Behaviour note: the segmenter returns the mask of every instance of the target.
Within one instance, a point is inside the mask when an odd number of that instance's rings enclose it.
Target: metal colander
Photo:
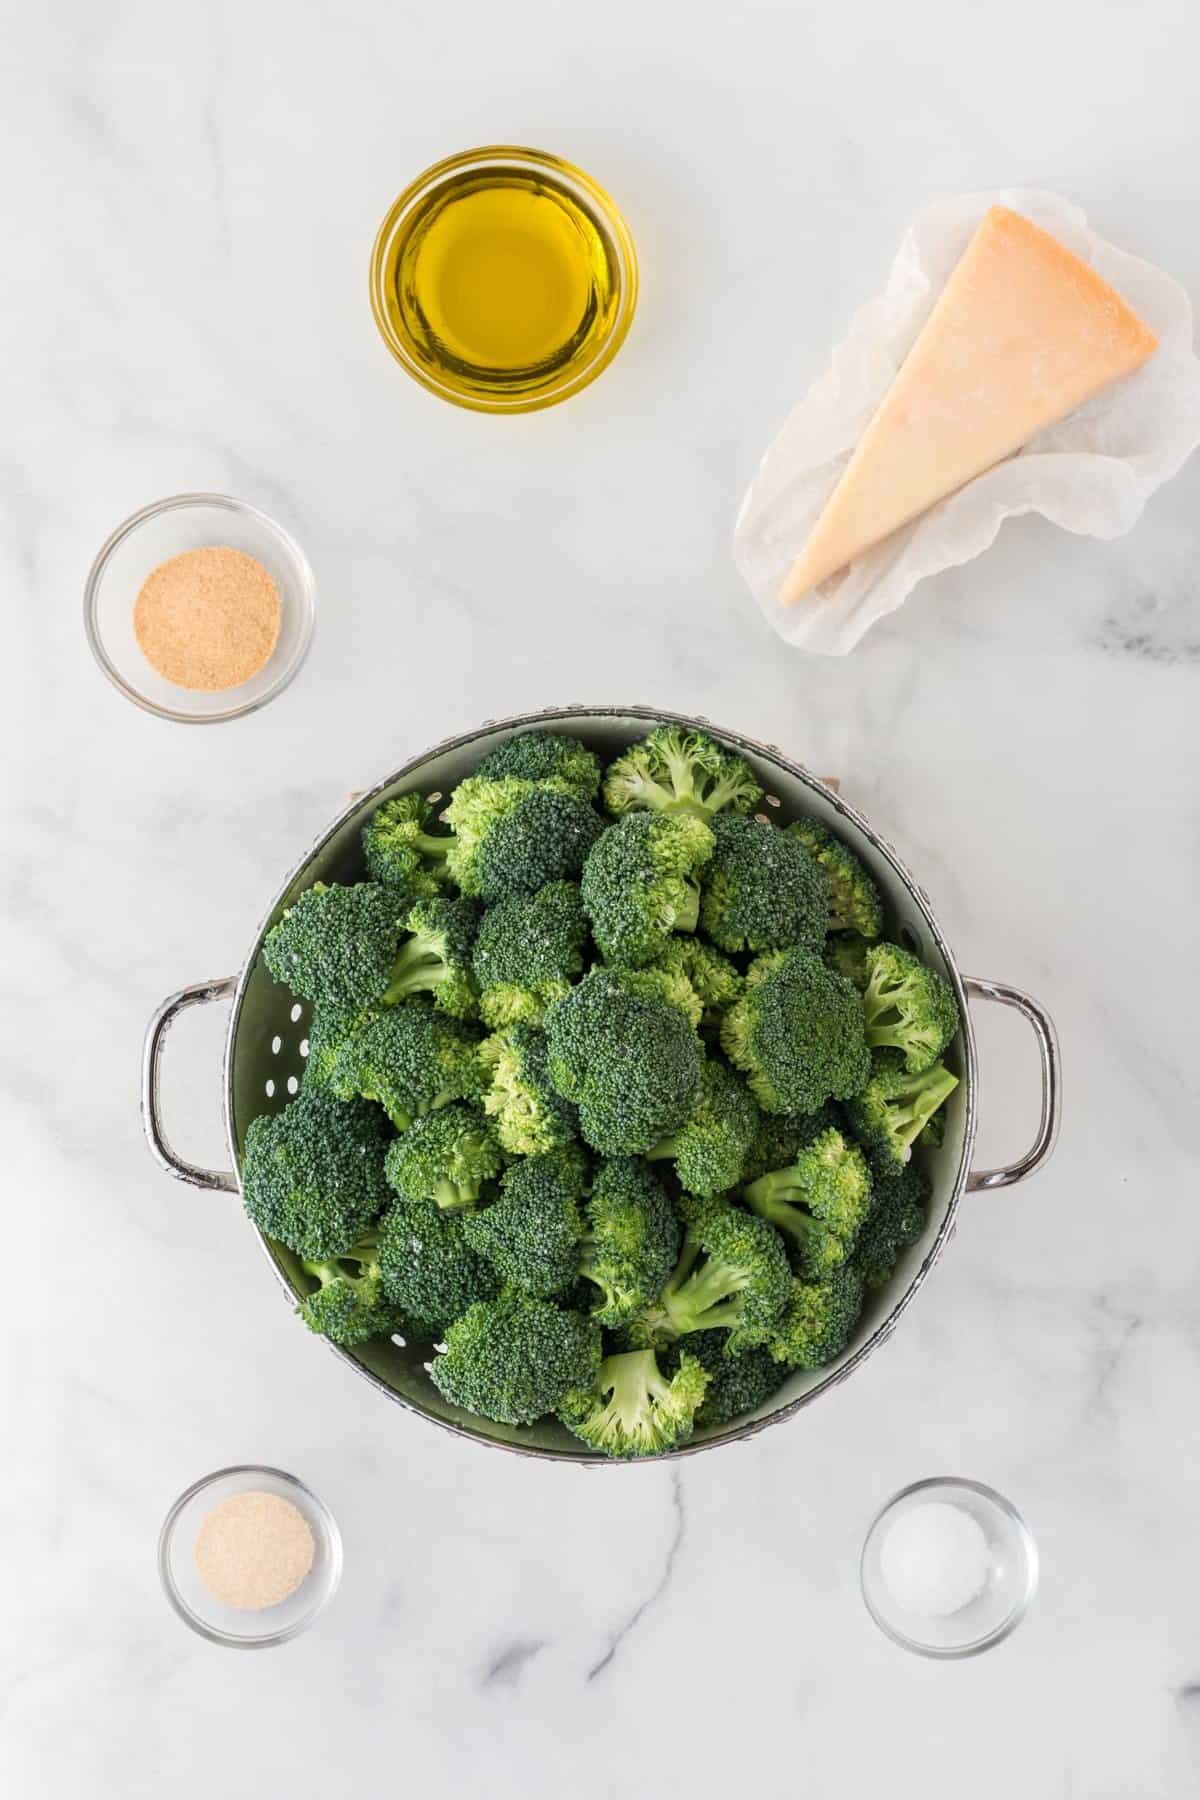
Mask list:
[[[378,803],[416,787],[436,802],[472,771],[482,756],[520,730],[537,726],[569,731],[608,761],[662,719],[702,729],[748,759],[765,791],[763,813],[784,824],[801,813],[816,816],[836,830],[863,860],[884,896],[888,934],[941,970],[956,991],[964,1026],[947,1059],[961,1080],[948,1103],[944,1143],[926,1154],[933,1193],[925,1234],[906,1254],[888,1290],[871,1298],[851,1345],[835,1363],[814,1374],[795,1373],[756,1414],[728,1426],[700,1432],[682,1454],[693,1454],[742,1439],[794,1414],[845,1379],[887,1337],[913,1298],[950,1234],[962,1192],[1011,1184],[1030,1175],[1050,1154],[1057,1130],[1060,1090],[1055,1032],[1047,1013],[1031,998],[1003,984],[961,977],[924,892],[873,828],[828,786],[769,746],[692,718],[653,709],[575,706],[490,723],[418,756],[350,804],[289,875],[259,927],[240,976],[193,984],[165,999],[148,1027],[143,1064],[143,1121],[152,1153],[166,1170],[190,1184],[238,1193],[237,1173],[199,1168],[177,1154],[164,1134],[158,1097],[166,1031],[186,1007],[220,999],[233,1001],[224,1057],[225,1122],[233,1170],[240,1169],[246,1131],[253,1118],[285,1106],[303,1074],[310,1008],[271,978],[261,956],[264,936],[286,907],[316,880],[350,882],[363,877],[360,827]],[[1042,1073],[1042,1114],[1032,1148],[1011,1166],[989,1171],[971,1171],[978,1095],[976,1053],[968,1002],[985,999],[1015,1007],[1029,1020],[1037,1039]],[[430,1347],[392,1339],[351,1352],[326,1346],[404,1408],[479,1443],[549,1459],[607,1467],[628,1465],[598,1462],[554,1420],[516,1428],[479,1419],[447,1403],[429,1379]],[[291,1305],[307,1288],[293,1253],[256,1234]]]

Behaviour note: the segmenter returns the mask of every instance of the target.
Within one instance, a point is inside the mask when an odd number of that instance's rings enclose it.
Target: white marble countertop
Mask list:
[[[730,564],[731,519],[757,456],[856,303],[878,285],[905,220],[933,194],[1024,179],[1072,194],[1108,236],[1200,288],[1194,0],[1152,0],[1137,12],[1085,0],[1013,0],[996,14],[944,0],[812,9],[753,0],[728,11],[618,0],[596,13],[535,0],[428,10],[378,1],[6,6],[0,100],[5,173],[3,572],[6,625],[4,959],[5,1216],[0,1791],[25,1800],[487,1793],[498,1800],[678,1790],[855,1800],[872,1793],[1143,1800],[1190,1792],[1200,1773],[1197,1098],[1195,1040],[1198,461],[1119,543],[1073,540],[1036,521],[1010,523],[986,560],[931,583],[844,662],[806,660],[773,640]],[[889,1345],[836,1394],[754,1443],[670,1468],[582,1475],[486,1453],[408,1419],[354,1379],[292,1320],[233,1202],[173,1185],[145,1154],[135,1101],[139,1039],[152,1004],[185,981],[235,970],[281,873],[344,800],[426,743],[490,715],[572,700],[642,701],[706,713],[833,773],[918,869],[965,968],[1034,989],[1061,1026],[1068,1102],[1058,1159],[1029,1187],[969,1200],[950,1250]],[[598,174],[629,213],[645,284],[631,341],[593,390],[546,415],[493,421],[444,407],[403,378],[377,341],[366,303],[366,260],[375,223],[409,176],[447,150],[503,137],[556,149]],[[98,541],[136,505],[183,488],[224,488],[266,506],[303,538],[321,583],[317,645],[296,686],[259,716],[195,731],[140,715],[99,678],[80,630],[80,583]],[[343,1591],[317,1631],[271,1656],[243,1658],[191,1638],[158,1591],[154,1536],[174,1493],[205,1469],[246,1458],[292,1467],[330,1500],[348,1547]],[[875,1632],[856,1595],[855,1559],[866,1521],[896,1486],[946,1470],[995,1482],[1025,1509],[1042,1547],[1044,1586],[1030,1621],[994,1655],[953,1667],[911,1659]],[[1032,1047],[1017,1025],[981,1016],[983,1161],[1020,1149],[1036,1107]],[[219,1017],[201,1016],[172,1036],[169,1120],[186,1151],[220,1161]]]

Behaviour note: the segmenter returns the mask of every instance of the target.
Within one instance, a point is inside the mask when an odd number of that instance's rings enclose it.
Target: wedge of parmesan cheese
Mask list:
[[[782,602],[796,602],[881,540],[1021,447],[1116,380],[1133,372],[1153,353],[1157,339],[1115,290],[1057,240],[1021,215],[996,205],[987,212],[839,480],[780,592]]]

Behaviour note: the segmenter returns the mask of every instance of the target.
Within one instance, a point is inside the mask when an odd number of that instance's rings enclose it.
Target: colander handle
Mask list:
[[[1040,1057],[1042,1094],[1040,1123],[1033,1143],[1025,1154],[1009,1166],[988,1170],[971,1171],[967,1181],[967,1191],[1000,1188],[1018,1183],[1034,1173],[1052,1153],[1059,1129],[1061,1106],[1061,1071],[1057,1035],[1052,1019],[1042,1006],[1028,994],[1006,984],[964,976],[963,983],[969,999],[993,1001],[1015,1009],[1029,1022],[1037,1041]]]
[[[237,1193],[239,1184],[232,1171],[210,1170],[191,1163],[179,1156],[171,1146],[163,1127],[160,1104],[160,1066],[167,1033],[178,1016],[189,1007],[232,998],[237,988],[236,978],[231,977],[192,984],[167,997],[157,1009],[149,1023],[144,1044],[142,1066],[141,1107],[143,1126],[151,1153],[162,1168],[177,1178],[197,1187]]]

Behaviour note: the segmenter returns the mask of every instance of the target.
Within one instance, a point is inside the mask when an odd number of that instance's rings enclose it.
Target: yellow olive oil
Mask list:
[[[553,403],[592,379],[617,351],[632,313],[637,273],[627,230],[603,192],[577,170],[531,151],[483,151],[440,165],[400,198],[377,241],[372,285],[376,316],[392,351],[426,385],[461,404],[495,410],[524,410]]]

